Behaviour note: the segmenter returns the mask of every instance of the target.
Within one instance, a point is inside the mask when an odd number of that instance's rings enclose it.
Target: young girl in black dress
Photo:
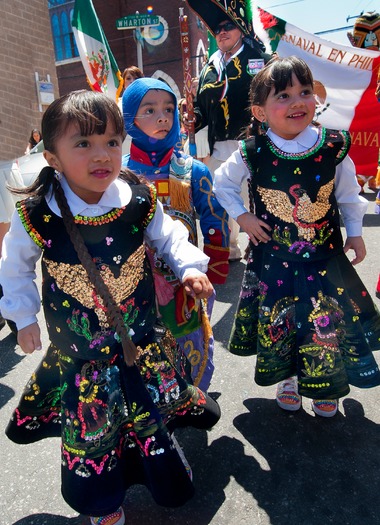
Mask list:
[[[29,197],[19,202],[4,243],[0,272],[4,293],[1,303],[2,313],[17,323],[19,344],[26,354],[41,349],[40,331],[36,316],[40,307],[40,297],[34,282],[36,262],[41,258],[43,306],[51,345],[38,368],[31,378],[7,428],[8,437],[18,443],[30,443],[46,437],[60,435],[62,440],[62,493],[68,504],[77,511],[90,516],[91,523],[101,525],[123,525],[125,520],[122,506],[127,488],[135,483],[146,484],[158,504],[173,506],[182,505],[193,493],[192,481],[171,433],[178,426],[192,425],[201,428],[211,428],[220,417],[218,405],[199,389],[185,381],[185,363],[170,332],[157,322],[154,282],[144,243],[155,248],[184,284],[186,292],[197,298],[208,298],[214,291],[206,275],[208,257],[187,241],[187,229],[164,214],[153,186],[142,183],[130,172],[121,170],[121,162],[124,122],[116,104],[104,94],[79,90],[53,102],[45,112],[42,122],[46,159],[50,167],[44,168],[33,186],[22,191]]]
[[[251,106],[253,118],[253,136],[240,142],[239,148],[215,174],[214,191],[220,203],[249,236],[249,254],[230,343],[231,352],[241,355],[257,354],[255,377],[257,383],[264,386],[278,383],[276,399],[282,409],[294,411],[301,407],[301,396],[311,398],[313,411],[321,417],[331,417],[337,412],[338,399],[348,394],[351,385],[364,388],[380,385],[380,372],[371,351],[380,348],[380,316],[369,294],[353,267],[364,259],[366,252],[361,230],[367,203],[361,195],[353,164],[347,155],[350,147],[349,132],[326,129],[314,124],[315,105],[312,74],[306,63],[297,57],[275,58],[253,80],[251,86]],[[241,184],[246,178],[249,182],[250,210],[245,209],[240,193]],[[343,241],[340,226],[341,213],[348,237]],[[355,258],[350,262],[345,253],[354,250]]]

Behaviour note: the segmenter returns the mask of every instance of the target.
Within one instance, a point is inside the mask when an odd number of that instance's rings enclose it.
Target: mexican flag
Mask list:
[[[304,60],[310,66],[315,82],[315,90],[318,103],[317,110],[317,119],[323,126],[335,129],[344,129],[350,132],[352,143],[350,155],[355,164],[358,175],[376,176],[380,144],[380,104],[375,95],[376,86],[380,65],[380,52],[367,50],[348,45],[346,46],[322,39],[313,34],[308,33],[259,8],[254,13],[253,25],[257,35],[265,44],[269,52],[275,52],[280,56],[296,55]]]
[[[102,92],[110,96],[113,100],[118,101],[122,90],[123,80],[115,59],[110,49],[103,30],[94,8],[92,0],[75,0],[72,22],[72,27],[80,57],[86,74],[88,83],[93,90]]]

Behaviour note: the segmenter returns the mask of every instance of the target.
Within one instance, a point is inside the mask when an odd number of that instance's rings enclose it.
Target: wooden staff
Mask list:
[[[179,20],[181,41],[184,83],[185,95],[187,106],[188,121],[189,125],[188,131],[189,143],[189,152],[191,156],[196,156],[195,131],[194,129],[195,119],[194,113],[193,98],[191,90],[192,86],[191,61],[189,31],[188,26],[187,15],[184,15],[184,8],[179,8]]]

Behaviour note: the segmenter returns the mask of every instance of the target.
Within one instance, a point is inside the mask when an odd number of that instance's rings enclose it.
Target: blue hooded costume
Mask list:
[[[167,84],[159,80],[150,78],[141,78],[133,82],[125,91],[122,98],[122,108],[126,132],[132,137],[130,154],[123,157],[123,164],[137,174],[143,176],[155,185],[158,197],[162,202],[165,212],[176,220],[181,220],[188,230],[190,243],[197,244],[197,234],[196,213],[198,215],[203,236],[204,251],[210,258],[208,276],[213,284],[224,284],[228,274],[229,239],[228,216],[215,197],[212,190],[212,180],[209,170],[205,165],[180,151],[180,130],[178,110],[175,94]],[[187,356],[192,366],[192,376],[194,384],[205,390],[209,387],[213,370],[212,358],[213,348],[213,337],[208,317],[211,313],[213,301],[203,302],[199,305],[186,295],[182,286],[171,271],[162,260],[158,260],[155,254],[151,254],[152,263],[155,273],[155,280],[159,309],[163,320],[169,327]],[[172,95],[175,108],[174,113],[173,125],[166,138],[158,140],[150,137],[135,125],[135,118],[142,100],[149,90],[164,90]]]

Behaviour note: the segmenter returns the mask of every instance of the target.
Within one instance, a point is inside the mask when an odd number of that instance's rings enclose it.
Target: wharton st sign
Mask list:
[[[159,25],[159,16],[152,15],[146,14],[134,14],[136,15],[131,15],[120,18],[116,20],[116,29],[130,29],[142,27],[146,26],[150,26]]]

